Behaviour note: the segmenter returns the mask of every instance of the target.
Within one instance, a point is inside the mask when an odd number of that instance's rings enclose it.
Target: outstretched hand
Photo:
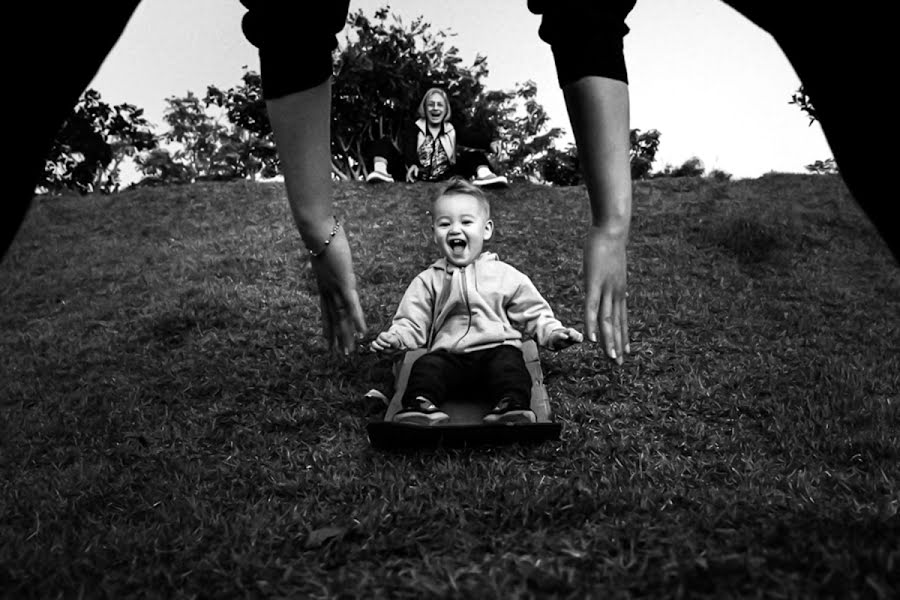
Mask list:
[[[600,340],[608,357],[621,365],[625,354],[630,352],[628,329],[626,279],[626,247],[627,237],[623,235],[613,235],[598,227],[591,227],[584,245],[585,317],[586,336],[593,342]]]
[[[356,286],[356,281],[349,244],[343,228],[339,228],[331,242],[320,256],[311,258],[312,267],[316,276],[320,298],[323,328],[323,334],[330,348],[347,355],[355,350],[358,337],[366,332],[366,325]]]
[[[550,334],[547,343],[547,347],[553,350],[561,350],[575,344],[579,343],[583,341],[583,335],[575,329],[568,328],[554,330]]]

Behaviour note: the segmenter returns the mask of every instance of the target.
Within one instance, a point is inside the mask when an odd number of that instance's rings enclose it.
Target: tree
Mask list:
[[[151,130],[151,126],[143,116],[143,109],[127,103],[112,106],[102,101],[97,90],[87,89],[52,144],[38,188],[42,190],[56,192],[71,189],[83,194],[95,191],[109,193],[118,190],[120,183],[119,177],[121,163],[125,158],[155,147],[157,142]]]
[[[633,180],[639,180],[648,178],[650,174],[660,143],[660,133],[657,129],[652,129],[642,133],[639,129],[632,129],[630,132],[630,157],[631,175]]]
[[[247,170],[249,175],[256,172],[265,177],[272,177],[278,173],[279,162],[272,131],[263,97],[261,79],[260,75],[244,66],[244,73],[242,77],[242,85],[223,91],[214,86],[208,86],[205,101],[207,106],[213,105],[224,109],[230,123],[241,130],[239,140],[234,141],[236,154],[243,157],[250,165]]]
[[[171,97],[166,100],[169,106],[162,117],[170,129],[160,137],[172,147],[163,148],[140,157],[136,161],[139,169],[146,177],[144,184],[171,182],[176,183],[192,182],[201,179],[224,180],[252,177],[265,167],[258,157],[274,151],[271,143],[232,123],[209,114],[208,109],[220,97],[214,93],[211,101],[202,100],[190,91],[184,98]]]
[[[388,22],[388,7],[376,11],[372,20],[360,10],[348,16],[349,30],[335,65],[337,74],[332,89],[332,154],[334,171],[342,177],[356,179],[366,174],[363,159],[364,144],[385,136],[399,146],[399,137],[405,123],[410,119],[421,96],[429,87],[440,86],[448,90],[454,114],[460,115],[460,101],[471,100],[460,96],[467,91],[473,96],[482,92],[480,78],[487,71],[483,60],[476,59],[473,69],[459,68],[461,60],[455,47],[446,48],[447,35],[444,31],[432,32],[431,26],[420,17],[413,20],[407,29],[397,17]]]
[[[226,127],[206,113],[205,108],[200,99],[190,91],[184,98],[170,97],[166,100],[168,106],[162,117],[171,129],[162,136],[168,142],[177,142],[180,146],[172,155],[174,160],[183,164],[194,173],[194,177],[208,174],[215,163],[215,156],[221,144],[220,140],[227,135]]]
[[[482,79],[488,74],[487,58],[478,55],[470,67],[463,66],[456,47],[448,45],[449,32],[435,30],[420,16],[406,26],[396,15],[389,19],[388,8],[381,8],[369,19],[361,10],[348,16],[350,30],[336,62],[337,75],[333,88],[332,154],[334,171],[339,177],[357,179],[365,175],[363,152],[366,143],[385,136],[398,145],[401,131],[412,117],[424,92],[431,87],[442,87],[448,92],[455,121],[464,127],[486,127],[504,145],[499,165],[510,177],[525,177],[534,172],[536,155],[546,150],[561,132],[558,128],[545,131],[548,117],[536,98],[536,85],[532,82],[520,83],[514,91],[485,90]]]
[[[583,183],[576,145],[570,144],[564,151],[551,147],[535,161],[538,178],[549,183],[557,185],[577,185]],[[633,180],[645,179],[650,176],[650,171],[654,162],[659,146],[661,133],[655,128],[642,133],[639,129],[632,129],[630,133],[630,158],[631,176]]]
[[[564,132],[558,128],[548,128],[549,116],[537,100],[537,85],[531,81],[518,84],[514,90],[486,90],[483,81],[488,73],[487,58],[478,55],[471,66],[464,66],[456,48],[447,43],[451,33],[434,30],[421,16],[406,24],[383,7],[370,19],[361,10],[348,15],[348,33],[335,61],[336,76],[332,88],[332,174],[338,179],[360,179],[367,175],[363,157],[366,143],[385,136],[399,146],[401,133],[411,119],[424,92],[433,86],[447,89],[455,122],[462,127],[488,130],[503,148],[495,160],[499,169],[513,179],[580,181],[574,147],[560,152],[552,144]],[[170,98],[165,119],[172,129],[162,137],[178,146],[174,153],[166,149],[147,154],[138,161],[149,183],[164,181],[190,181],[206,177],[222,178],[275,175],[279,164],[262,94],[261,76],[245,67],[241,85],[225,90],[209,85],[203,103],[191,94],[184,98]],[[644,134],[633,132],[633,159],[652,165],[660,133],[652,130]],[[216,121],[204,109],[213,106],[223,110],[229,125]],[[648,168],[642,167],[637,176],[644,177]]]
[[[489,130],[503,148],[495,160],[496,166],[511,178],[573,183],[580,180],[574,146],[562,151],[552,146],[564,131],[559,128],[548,128],[549,116],[537,100],[537,85],[532,81],[518,84],[514,90],[485,90],[483,79],[488,75],[487,58],[478,55],[471,66],[463,66],[457,48],[448,44],[449,32],[435,31],[421,16],[406,24],[384,7],[369,18],[361,10],[348,15],[349,30],[334,63],[336,75],[332,88],[332,175],[340,179],[360,179],[367,175],[363,157],[366,143],[385,136],[399,146],[401,133],[411,119],[424,92],[433,86],[447,89],[455,122],[462,127]],[[276,175],[278,159],[263,97],[260,75],[245,68],[241,85],[225,90],[209,85],[203,103],[190,92],[186,98],[170,98],[165,118],[171,129],[161,138],[176,146],[175,150],[163,149],[144,155],[138,162],[149,183],[165,181],[192,181],[198,178],[226,178]],[[647,176],[659,143],[659,131],[632,131],[632,175],[638,179]],[[228,124],[213,119],[205,109],[215,106],[223,111]]]
[[[519,84],[513,93],[505,92],[491,92],[476,103],[473,118],[476,122],[480,119],[486,120],[493,118],[503,150],[497,166],[511,178],[526,179],[535,179],[539,177],[541,165],[538,161],[554,148],[553,143],[564,131],[559,128],[546,129],[550,117],[536,100],[537,86],[532,80],[523,84]]]

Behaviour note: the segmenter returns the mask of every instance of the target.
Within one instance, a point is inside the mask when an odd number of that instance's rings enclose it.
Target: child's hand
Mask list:
[[[382,332],[370,343],[370,349],[374,352],[391,352],[401,350],[402,348],[401,340],[397,334],[389,332]]]
[[[548,348],[555,350],[561,350],[574,344],[582,342],[583,338],[582,334],[576,330],[571,328],[566,328],[564,329],[559,329],[551,332],[547,344]]]

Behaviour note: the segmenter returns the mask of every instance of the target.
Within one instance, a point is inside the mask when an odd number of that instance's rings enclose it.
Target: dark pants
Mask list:
[[[469,353],[451,353],[445,350],[438,350],[424,354],[416,360],[412,367],[403,400],[424,396],[440,407],[449,394],[463,386],[470,386],[479,391],[485,391],[494,403],[505,396],[529,404],[531,396],[532,381],[520,349],[509,345],[502,345],[497,347]]]
[[[727,0],[728,4],[773,36],[795,69],[810,98],[843,177],[852,194],[888,244],[896,259],[900,259],[900,238],[892,214],[893,196],[880,175],[871,148],[879,130],[873,127],[872,114],[884,106],[884,98],[877,96],[890,72],[893,38],[882,3],[862,1],[849,5],[799,0],[778,2],[761,0]],[[9,191],[0,205],[0,257],[4,256],[27,211],[52,141],[126,25],[139,0],[121,0],[105,3],[19,3],[13,26],[18,34],[8,79],[26,94],[9,126],[6,138],[17,141],[6,167]],[[343,28],[350,3],[346,0],[323,3],[314,10],[295,0],[242,0],[249,10],[243,22],[245,36],[259,48],[264,97],[273,98],[312,87],[324,81],[331,73],[331,52],[336,46],[336,34]],[[624,21],[636,0],[529,0],[529,10],[543,17],[538,35],[552,47],[561,87],[589,74],[627,81],[622,40],[628,29]]]
[[[367,170],[371,171],[374,167],[374,157],[384,158],[387,162],[388,171],[395,181],[400,182],[406,181],[406,174],[407,166],[403,155],[389,138],[383,138],[367,143],[363,148],[363,156]],[[456,175],[467,178],[473,178],[477,172],[478,167],[483,166],[493,169],[485,151],[465,149],[457,147],[457,159],[443,175],[435,180],[444,180]]]

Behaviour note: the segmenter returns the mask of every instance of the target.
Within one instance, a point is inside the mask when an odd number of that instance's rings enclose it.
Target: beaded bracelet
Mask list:
[[[315,258],[320,256],[326,251],[332,240],[335,236],[340,228],[340,223],[335,215],[334,220],[334,225],[328,238],[324,242],[322,246],[318,251],[310,249],[309,250],[311,257]]]

